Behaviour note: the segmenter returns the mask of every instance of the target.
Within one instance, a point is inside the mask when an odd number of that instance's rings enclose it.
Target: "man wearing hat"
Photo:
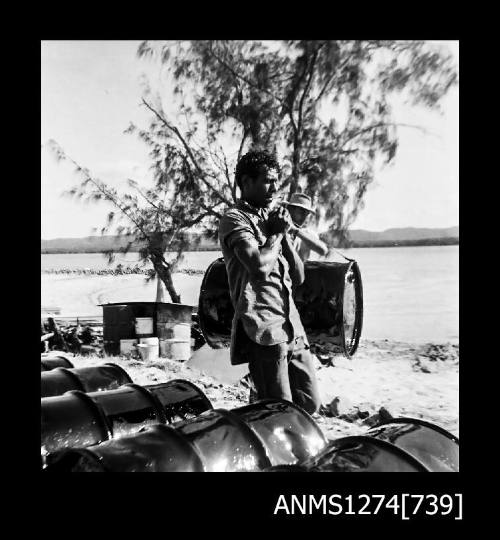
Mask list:
[[[309,216],[315,212],[312,208],[312,201],[308,195],[300,193],[296,193],[291,196],[290,201],[284,203],[288,209],[290,215],[294,226],[290,233],[294,238],[294,247],[297,252],[303,261],[309,260],[311,249],[324,257],[328,252],[328,247],[322,242],[317,234],[310,229],[307,229],[304,225]]]

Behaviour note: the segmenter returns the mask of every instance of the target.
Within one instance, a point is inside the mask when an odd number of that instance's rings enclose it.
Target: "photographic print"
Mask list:
[[[459,174],[458,167],[459,41],[425,40],[180,40],[174,41],[50,40],[41,41],[41,466],[43,472],[459,472]],[[289,512],[289,500],[279,499],[276,509]],[[441,512],[457,502],[439,501]]]

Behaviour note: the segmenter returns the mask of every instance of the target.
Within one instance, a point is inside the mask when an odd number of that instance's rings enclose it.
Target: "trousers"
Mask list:
[[[249,339],[244,350],[248,358],[249,370],[257,392],[258,399],[274,398],[288,400],[298,405],[310,414],[316,413],[321,404],[315,370],[309,348],[302,337],[298,337],[290,342],[267,346],[258,344]]]

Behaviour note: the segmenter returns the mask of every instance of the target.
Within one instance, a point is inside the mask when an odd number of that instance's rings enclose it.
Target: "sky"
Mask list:
[[[69,156],[105,181],[117,187],[123,186],[128,177],[140,181],[148,176],[147,148],[136,136],[123,133],[131,121],[146,127],[149,114],[139,105],[142,92],[141,79],[144,74],[154,81],[159,78],[159,66],[136,58],[139,41],[41,41],[41,142],[43,146],[50,138],[56,140]],[[429,134],[413,129],[399,127],[399,147],[394,163],[379,170],[365,197],[365,204],[351,228],[378,231],[396,227],[415,227],[438,228],[458,225],[459,179],[458,159],[459,115],[459,90],[456,86],[443,100],[441,113],[393,102],[395,122],[421,125]],[[87,204],[62,196],[62,192],[79,182],[67,164],[57,162],[42,145],[41,166],[41,239],[81,237],[97,234],[93,229],[102,227],[111,208],[103,204]],[[454,53],[458,65],[459,47],[457,41],[442,43]]]

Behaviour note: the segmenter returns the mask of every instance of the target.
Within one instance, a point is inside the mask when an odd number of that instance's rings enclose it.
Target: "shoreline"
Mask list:
[[[317,359],[316,366],[324,403],[328,404],[337,396],[354,407],[373,413],[384,406],[393,416],[411,416],[428,420],[458,435],[459,355],[458,339],[442,339],[426,333],[427,340],[408,339],[395,336],[373,338],[388,325],[373,325],[371,334],[363,330],[358,350],[351,360],[338,356],[332,357],[331,366],[325,366]],[[198,354],[198,360],[182,364],[166,359],[146,364],[121,357],[75,357],[75,368],[110,361],[123,366],[137,384],[153,384],[176,378],[185,378],[200,386],[215,406],[230,409],[248,403],[248,389],[237,383],[243,374],[236,372],[223,355]],[[77,314],[84,316],[102,316],[102,308],[96,304],[118,301],[154,301],[156,294],[156,281],[146,282],[145,276],[136,275],[112,276],[100,276],[41,274],[42,305],[60,307],[62,317]],[[341,419],[322,416],[316,421],[328,436],[336,437],[363,433],[368,428],[361,422],[347,422]],[[174,283],[183,303],[197,305],[202,279],[200,275],[174,274]]]
[[[59,307],[61,316],[102,316],[102,308],[98,305],[103,303],[141,301],[150,302],[156,299],[157,280],[147,281],[147,276],[134,274],[117,276],[113,275],[51,274],[41,273],[41,305]],[[428,343],[459,343],[458,330],[448,324],[442,329],[439,320],[429,316],[423,321],[419,316],[412,317],[408,307],[395,313],[388,312],[383,303],[386,297],[375,291],[378,298],[373,298],[373,293],[365,292],[365,318],[361,337],[370,339],[398,341],[417,344]],[[174,286],[181,297],[182,304],[197,306],[203,275],[182,273],[173,273]],[[171,301],[166,290],[164,297],[166,302]],[[412,309],[419,310],[418,303]],[[419,336],[425,336],[424,340]]]
[[[433,239],[435,238],[424,239],[395,241],[389,240],[371,241],[363,241],[353,242],[348,246],[339,246],[332,248],[337,250],[367,248],[392,247],[417,247],[440,246],[459,245],[459,237],[446,237]],[[57,255],[80,254],[102,254],[103,250],[56,250],[41,250],[41,255]],[[207,252],[220,250],[219,243],[199,249],[193,246],[183,252]],[[139,250],[131,250],[127,253],[139,253]]]
[[[151,269],[137,266],[125,266],[119,265],[119,267],[103,269],[81,268],[60,268],[42,269],[40,274],[59,275],[66,275],[70,274],[81,275],[94,275],[98,276],[107,275],[115,276],[128,275],[145,275],[147,276],[151,274]],[[190,268],[179,268],[172,273],[172,275],[176,274],[199,275],[203,275],[205,270]]]

